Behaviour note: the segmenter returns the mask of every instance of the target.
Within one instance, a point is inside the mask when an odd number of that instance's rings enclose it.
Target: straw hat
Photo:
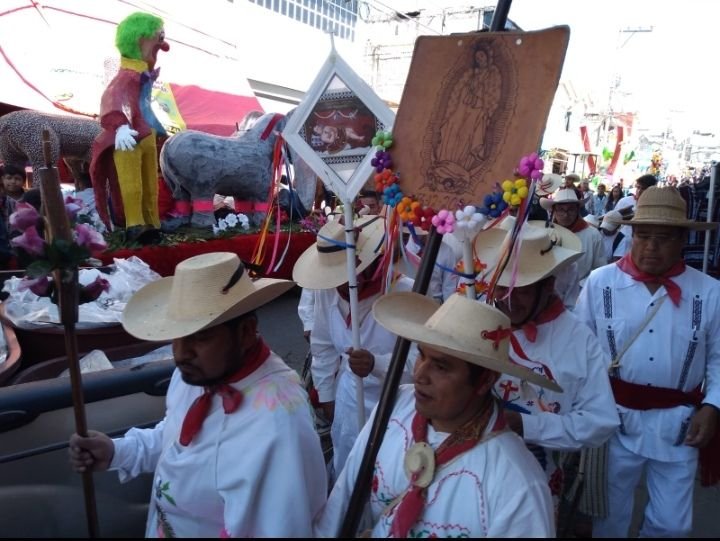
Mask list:
[[[252,281],[237,254],[228,252],[216,252],[194,256],[177,264],[174,275],[149,283],[134,294],[126,305],[122,315],[122,325],[129,334],[144,340],[159,341],[184,337],[206,328],[212,327],[258,308],[290,289],[294,285],[293,281],[264,278]],[[222,291],[234,278],[239,278],[226,292]]]
[[[569,188],[559,188],[552,196],[552,198],[540,198],[540,206],[547,211],[551,211],[554,205],[560,203],[573,203],[580,204],[581,202],[577,197],[577,195],[573,189]]]
[[[623,215],[618,211],[614,210],[610,210],[604,215],[601,223],[599,227],[604,230],[612,232],[617,230],[620,226],[623,219]]]
[[[515,272],[514,287],[520,287],[532,284],[550,275],[556,270],[578,259],[581,255],[579,240],[575,241],[554,223],[551,227],[544,227],[545,222],[540,221],[542,228],[528,223],[523,225],[518,238],[520,244],[517,265],[512,257],[497,281],[497,285],[509,287]],[[505,247],[510,241],[511,227],[501,226],[482,231],[475,238],[475,250],[480,260],[488,265],[488,274],[492,273],[496,267],[501,254],[505,252]],[[567,246],[578,247],[573,249]]]
[[[293,269],[293,278],[302,288],[317,289],[331,289],[348,282],[347,254],[345,246],[345,228],[338,220],[334,220],[324,225],[318,233],[318,241],[303,252],[297,260]],[[384,222],[381,216],[368,215],[358,218],[353,225],[359,232],[356,236],[356,257],[359,262],[356,266],[356,270],[359,274],[372,263],[381,253],[384,234]]]
[[[634,216],[630,219],[619,219],[606,215],[604,220],[621,224],[634,225],[656,225],[685,228],[695,230],[709,230],[714,229],[718,226],[718,222],[700,222],[687,219],[685,200],[675,188],[652,186],[642,192],[635,205]]]
[[[538,374],[509,360],[509,336],[496,343],[485,336],[484,332],[510,328],[510,319],[499,310],[487,304],[471,300],[464,295],[453,294],[441,306],[426,296],[410,292],[385,294],[373,304],[373,315],[378,322],[389,331],[411,341],[426,345],[443,353],[497,372],[508,374],[556,391],[563,391],[557,384]]]
[[[536,185],[536,194],[540,196],[546,196],[551,194],[555,192],[563,183],[561,175],[549,173],[551,174],[544,174],[542,178]]]
[[[555,223],[542,220],[529,220],[527,224],[535,227],[547,229],[552,241],[555,241],[557,246],[561,246],[568,249],[578,252],[583,252],[582,242],[577,235],[567,228]]]
[[[600,220],[599,219],[596,215],[592,214],[589,214],[584,217],[585,221],[590,225],[596,228],[598,228],[600,224]]]

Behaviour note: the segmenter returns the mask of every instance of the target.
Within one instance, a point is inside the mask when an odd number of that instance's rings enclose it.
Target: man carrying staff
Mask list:
[[[148,340],[172,340],[176,366],[167,395],[167,416],[153,429],[130,429],[123,438],[114,439],[93,430],[86,439],[74,434],[70,440],[70,459],[77,472],[116,470],[122,482],[145,472],[154,472],[154,484],[145,537],[311,537],[311,521],[326,499],[326,471],[321,447],[298,375],[271,351],[257,332],[256,310],[293,286],[291,281],[268,279],[251,280],[239,258],[234,253],[210,253],[189,258],[177,265],[175,275],[147,284],[130,299],[123,314],[123,326],[131,335]]]
[[[555,531],[550,493],[542,471],[518,437],[506,428],[503,412],[490,392],[501,371],[543,385],[554,386],[544,378],[510,362],[508,358],[509,319],[495,308],[456,294],[439,306],[434,300],[416,293],[400,292],[386,295],[374,303],[373,314],[378,323],[389,331],[418,344],[419,354],[414,366],[414,385],[401,385],[376,462],[369,505],[371,524],[370,537],[554,537]],[[322,513],[317,519],[315,535],[323,537],[336,537],[348,506],[373,422],[372,417],[362,430]]]
[[[495,386],[495,392],[505,405],[508,425],[524,439],[544,469],[557,506],[563,487],[563,469],[556,463],[553,451],[577,451],[584,447],[597,447],[603,444],[617,427],[618,421],[606,371],[607,359],[596,337],[567,309],[555,291],[555,274],[577,259],[581,252],[569,248],[573,234],[561,227],[553,229],[523,224],[515,241],[520,247],[512,245],[514,219],[500,227],[480,232],[476,239],[475,249],[481,261],[485,261],[492,273],[503,262],[503,254],[510,254],[504,269],[496,279],[494,303],[510,320],[512,327],[510,357],[513,361],[535,371],[556,382],[564,391],[558,393],[513,376],[502,376]]]
[[[612,360],[610,376],[621,424],[609,443],[608,476],[608,517],[594,522],[593,537],[627,537],[631,522],[635,489],[644,471],[649,497],[640,533],[640,537],[687,537],[692,531],[693,492],[699,454],[703,484],[713,484],[719,480],[720,447],[716,433],[720,403],[720,283],[685,264],[681,255],[689,230],[703,230],[717,227],[717,223],[695,222],[687,219],[685,202],[675,188],[646,188],[638,199],[634,217],[620,222],[632,227],[631,251],[614,264],[606,266],[591,273],[581,294],[576,312],[599,337],[603,348]]]

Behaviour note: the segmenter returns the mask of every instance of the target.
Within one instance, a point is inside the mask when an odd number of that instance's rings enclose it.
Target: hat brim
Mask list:
[[[184,337],[206,328],[214,326],[257,309],[286,292],[295,285],[292,281],[276,279],[262,278],[253,282],[255,291],[228,307],[219,307],[215,310],[189,319],[176,319],[168,310],[170,295],[174,277],[170,276],[147,284],[131,297],[123,312],[121,321],[124,328],[129,334],[141,339],[151,341],[163,341]]]
[[[582,242],[579,237],[567,228],[555,223],[550,223],[548,228],[548,223],[544,220],[529,220],[526,224],[537,227],[550,229],[560,238],[562,247],[575,251],[582,252]]]
[[[536,185],[535,193],[540,196],[545,196],[550,195],[556,191],[562,184],[562,179],[559,175],[555,174],[549,174],[543,176],[540,182],[537,182]],[[547,178],[548,179],[543,182],[542,180]]]
[[[349,281],[347,261],[346,257],[341,259],[336,263],[330,265],[323,261],[318,251],[316,242],[305,250],[296,261],[293,270],[293,279],[299,286],[309,289],[330,289],[335,288]],[[374,228],[360,250],[355,252],[359,262],[356,268],[356,273],[363,272],[382,252],[382,242],[384,234],[384,226]]]
[[[603,218],[609,223],[632,226],[639,225],[652,225],[672,227],[678,227],[693,230],[699,230],[703,231],[716,229],[720,224],[717,222],[701,222],[690,220],[673,221],[656,219],[638,219],[634,218],[623,219]]]
[[[373,304],[373,316],[380,324],[392,333],[422,345],[426,345],[443,353],[500,373],[507,374],[555,391],[562,392],[562,388],[556,383],[524,367],[514,364],[510,360],[504,361],[488,357],[470,349],[454,337],[426,327],[425,323],[439,307],[438,303],[428,297],[409,292],[399,292],[384,295]]]
[[[532,259],[533,268],[518,268],[515,276],[514,287],[521,287],[532,284],[550,275],[554,272],[570,264],[582,256],[582,252],[575,251],[562,246],[554,245],[549,251],[538,257]],[[499,257],[508,232],[502,229],[493,229],[480,231],[475,241],[475,248],[478,258],[487,265],[486,275],[491,276],[497,266]],[[505,287],[510,287],[513,277],[513,271],[512,264],[508,264],[498,279],[496,284]]]

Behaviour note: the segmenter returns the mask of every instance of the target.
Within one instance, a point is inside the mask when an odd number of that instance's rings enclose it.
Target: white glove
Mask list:
[[[130,125],[126,124],[119,127],[116,132],[115,143],[115,149],[122,151],[132,151],[138,142],[133,137],[138,135],[138,131],[131,128]]]

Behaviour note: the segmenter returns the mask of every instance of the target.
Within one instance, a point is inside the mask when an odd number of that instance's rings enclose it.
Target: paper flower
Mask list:
[[[503,199],[511,206],[516,207],[520,205],[523,199],[525,199],[528,195],[528,189],[525,179],[518,179],[514,181],[510,180],[506,180],[502,183],[503,195]]]
[[[391,185],[386,187],[383,192],[383,202],[387,205],[391,207],[395,207],[402,199],[403,195],[397,183]]]
[[[35,226],[33,225],[26,228],[22,234],[11,239],[10,242],[12,246],[22,249],[28,254],[32,256],[44,256],[47,244],[43,238],[39,236],[38,232]]]
[[[454,229],[455,218],[452,212],[448,210],[444,209],[438,212],[432,219],[432,223],[436,228],[437,232],[441,234],[452,233]]]
[[[391,157],[389,153],[383,150],[377,150],[375,157],[371,161],[371,165],[375,168],[377,173],[381,173],[386,169],[392,169],[393,163]]]
[[[413,209],[414,213],[412,220],[412,222],[415,227],[419,227],[425,231],[429,231],[432,224],[432,219],[435,215],[435,211],[430,207],[423,207],[420,203]]]
[[[487,220],[485,216],[477,211],[475,207],[469,205],[460,210],[455,211],[455,224],[454,233],[460,240],[471,239],[478,233]]]
[[[18,202],[15,208],[15,212],[11,214],[9,222],[12,230],[24,231],[31,226],[36,226],[41,218],[35,207],[28,203],[24,202]]]
[[[537,153],[531,153],[530,155],[522,157],[519,163],[518,170],[518,174],[526,179],[539,180],[543,175],[542,171],[544,167],[544,161],[538,157]]]
[[[392,136],[391,132],[379,130],[376,134],[372,139],[371,144],[376,147],[382,147],[383,149],[387,149],[391,147],[393,142]]]
[[[385,188],[396,183],[397,183],[398,177],[390,169],[386,169],[379,173],[374,176],[375,183],[375,187],[377,192],[383,192]]]
[[[415,208],[420,206],[419,202],[414,201],[409,197],[405,196],[397,205],[397,210],[398,214],[403,222],[413,221],[412,220],[415,215],[414,210]]]
[[[84,247],[91,251],[97,251],[104,250],[107,246],[102,234],[90,226],[85,224],[76,224],[74,231],[75,240],[79,246]]]
[[[498,218],[508,206],[503,197],[503,192],[497,191],[490,194],[486,195],[483,201],[483,207],[477,210],[482,214],[494,218]]]

